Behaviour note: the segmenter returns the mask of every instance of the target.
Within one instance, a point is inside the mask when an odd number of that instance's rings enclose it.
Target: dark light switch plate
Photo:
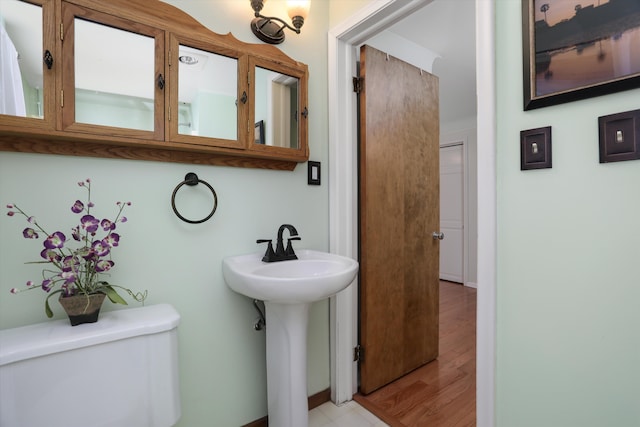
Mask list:
[[[521,170],[525,170],[551,168],[552,164],[551,131],[551,126],[526,130],[520,132],[521,148]]]
[[[599,132],[600,163],[614,162],[640,159],[640,110],[634,110],[600,117],[598,118]]]
[[[308,185],[321,185],[321,163],[317,161],[308,161]]]

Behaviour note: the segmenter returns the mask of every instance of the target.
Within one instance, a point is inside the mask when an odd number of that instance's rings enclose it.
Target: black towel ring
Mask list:
[[[171,202],[174,213],[183,221],[192,224],[197,224],[202,223],[210,219],[214,214],[217,208],[217,196],[215,191],[211,185],[205,181],[199,179],[195,173],[190,172],[186,174],[184,181],[177,185],[173,192],[171,199]],[[204,218],[200,220],[190,220],[182,216],[178,211],[175,204],[175,198],[176,194],[180,188],[184,185],[194,186],[200,183],[204,184],[212,192],[214,200],[213,208],[210,214]]]

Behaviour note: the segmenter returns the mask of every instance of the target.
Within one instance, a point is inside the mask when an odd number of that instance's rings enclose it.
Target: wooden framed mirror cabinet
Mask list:
[[[181,10],[157,0],[112,0],[105,2],[86,0],[2,0],[0,8],[2,38],[7,37],[16,50],[2,57],[3,69],[13,70],[11,90],[0,108],[0,151],[10,151],[90,156],[293,170],[298,163],[308,161],[308,66],[287,56],[275,46],[244,43],[232,36],[214,33]],[[263,139],[256,143],[256,123],[260,124]]]

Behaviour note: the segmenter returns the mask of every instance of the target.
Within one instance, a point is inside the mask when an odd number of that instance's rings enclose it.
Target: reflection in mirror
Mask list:
[[[180,44],[179,49],[178,89],[179,111],[179,120],[178,133],[182,134],[233,140],[237,140],[237,126],[238,118],[237,108],[238,66],[237,59],[185,46]]]
[[[155,43],[154,38],[75,18],[74,22],[75,30],[75,85],[76,89],[75,112],[76,122],[150,131],[154,131],[154,53]],[[108,39],[108,43],[98,41]]]
[[[299,148],[298,135],[298,97],[299,79],[259,67],[255,68],[255,119],[257,124],[263,121],[262,129],[264,133],[264,144],[268,145],[291,148]]]
[[[16,0],[0,0],[0,85],[2,92],[0,103],[0,114],[43,119],[43,66],[42,55],[43,45],[42,22],[42,7]]]

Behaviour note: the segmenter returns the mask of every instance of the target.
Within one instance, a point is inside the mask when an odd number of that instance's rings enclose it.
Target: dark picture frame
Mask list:
[[[254,143],[259,144],[265,144],[265,127],[264,120],[261,120],[255,123],[254,138]]]
[[[524,110],[528,110],[595,97],[640,87],[640,43],[634,35],[640,31],[640,0],[609,0],[598,5],[598,0],[522,0]]]

